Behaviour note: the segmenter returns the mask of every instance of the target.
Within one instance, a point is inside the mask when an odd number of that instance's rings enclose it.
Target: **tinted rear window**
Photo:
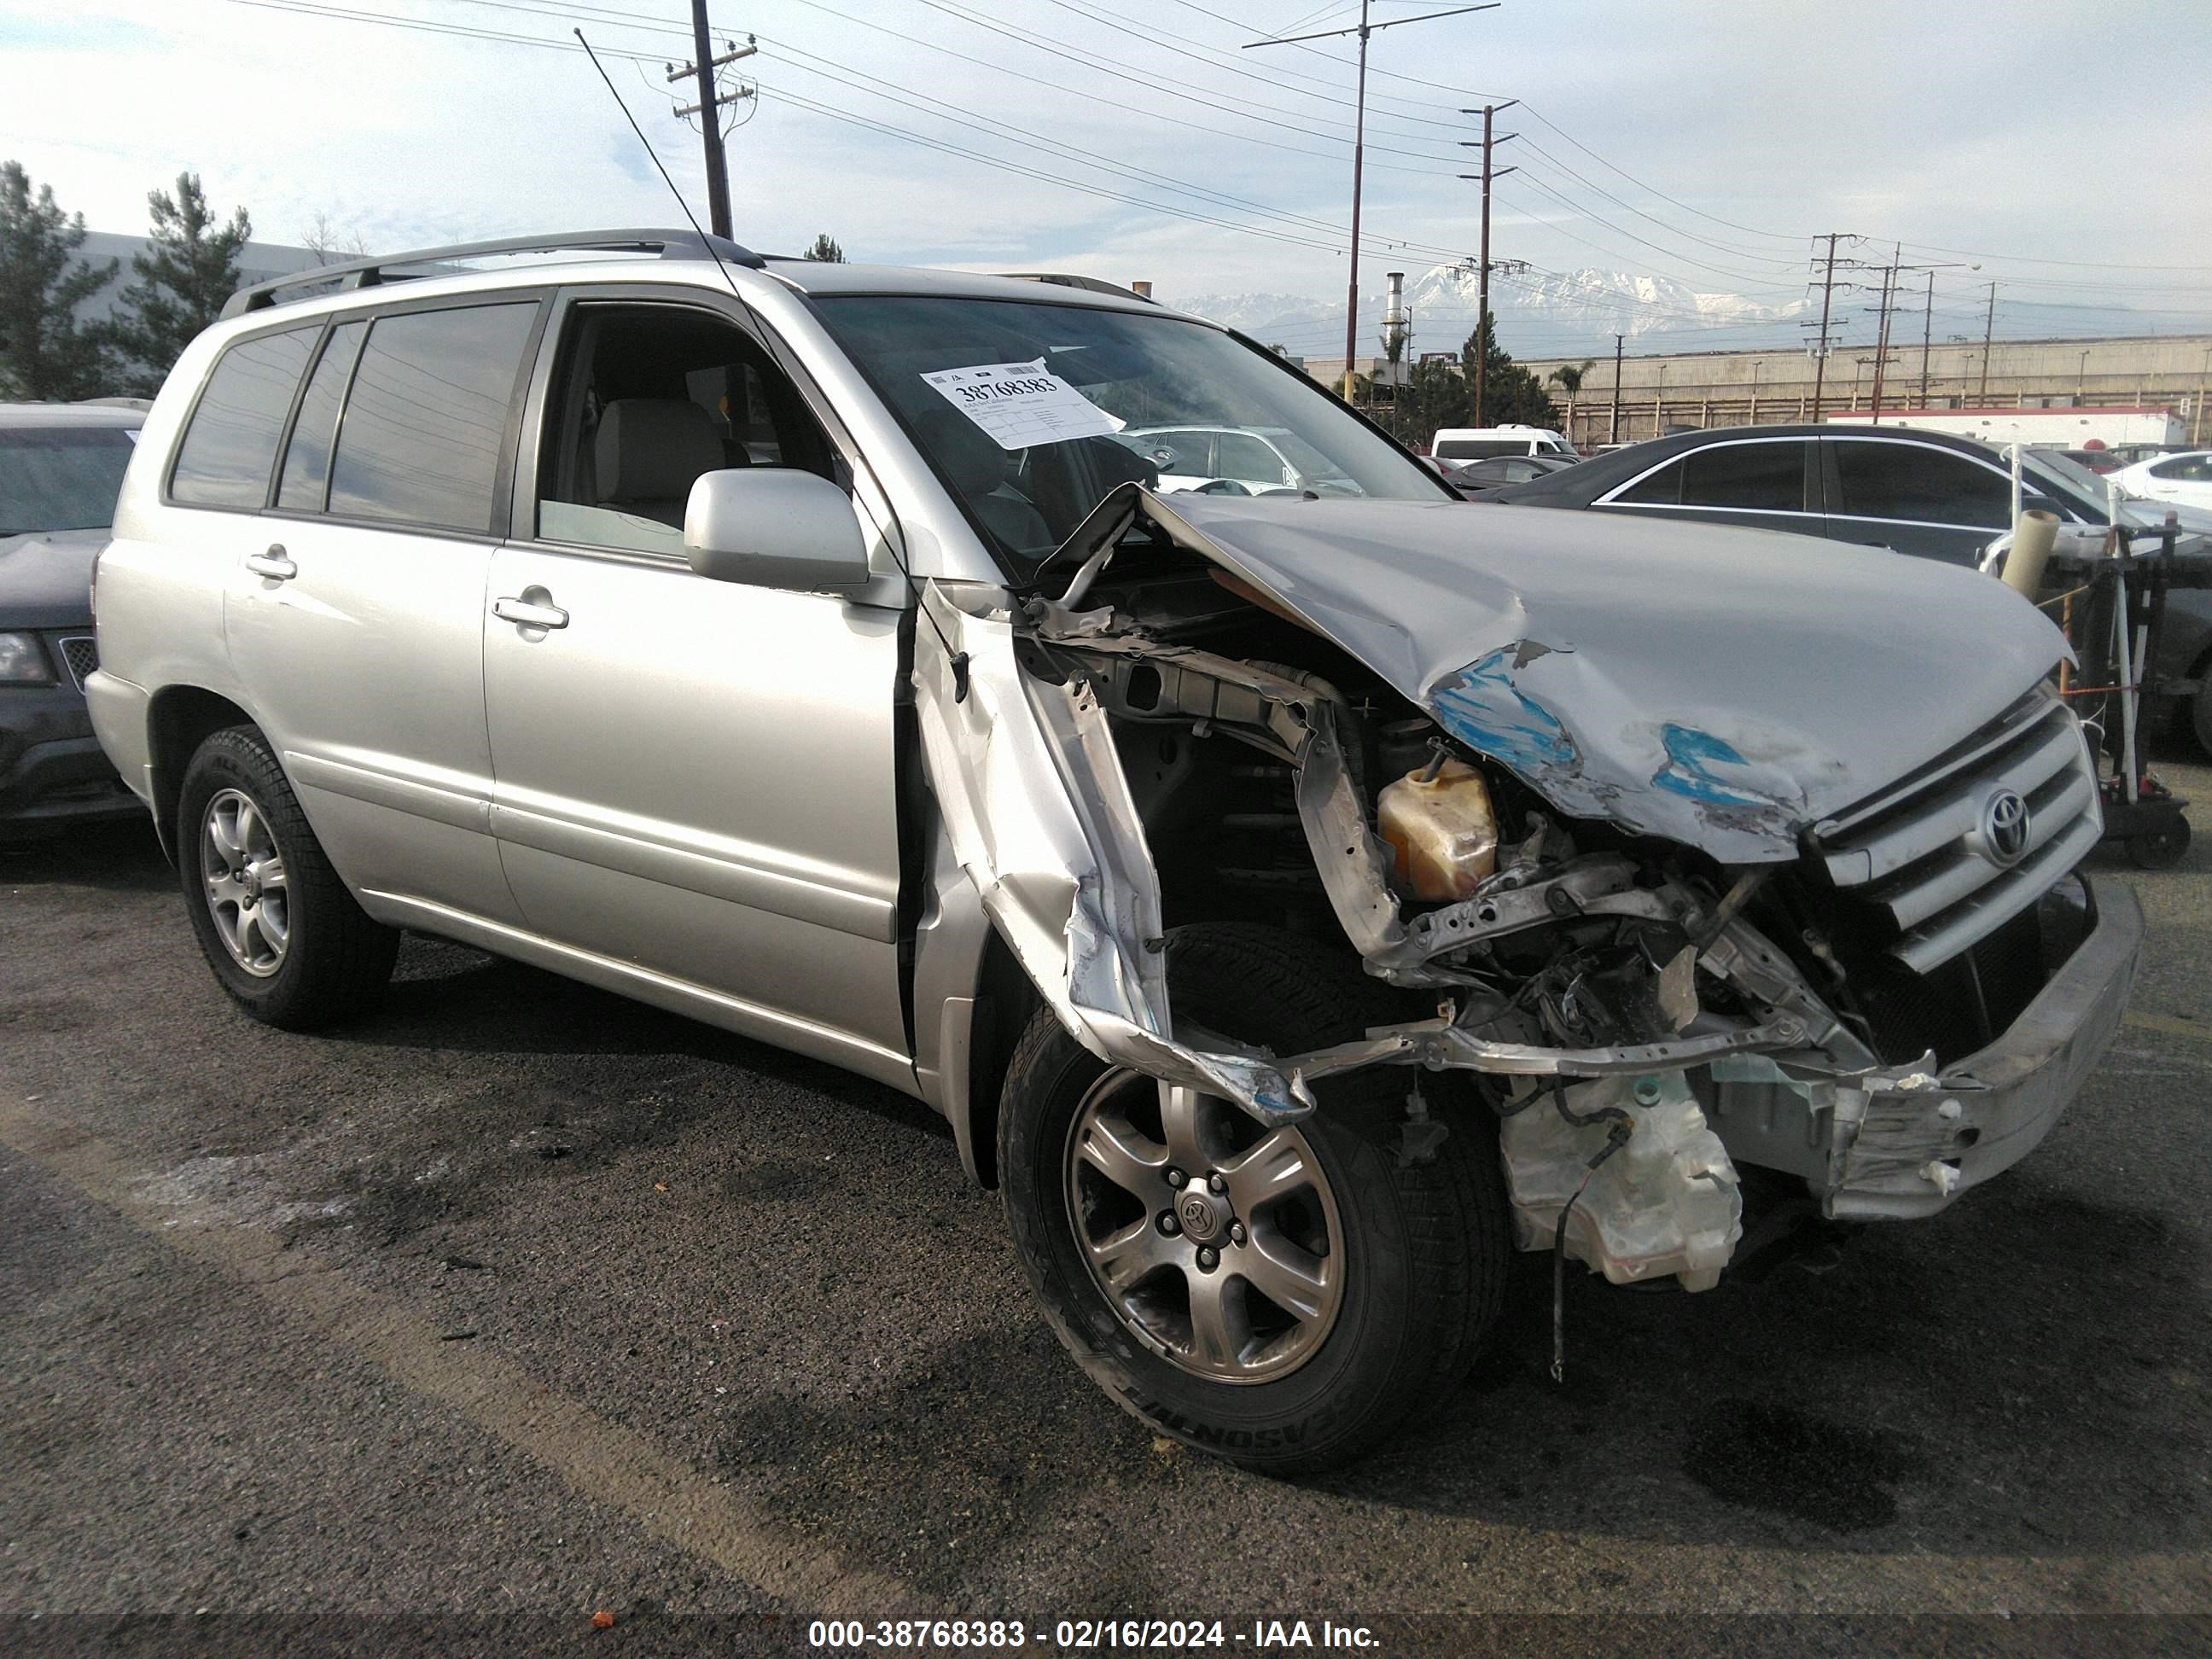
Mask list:
[[[218,361],[180,443],[169,489],[173,501],[187,505],[258,508],[264,505],[282,428],[319,327],[310,326],[242,341],[226,350]]]
[[[1686,505],[1780,512],[1802,511],[1804,504],[1804,458],[1809,446],[1798,442],[1728,444],[1694,452],[1683,459],[1680,501]]]
[[[0,428],[0,535],[32,532],[102,528],[112,524],[114,505],[133,449],[134,432],[118,428],[70,427],[41,428]]]
[[[1931,447],[1888,441],[1837,440],[1832,441],[1842,499],[1840,511],[1844,515],[1997,529],[2010,522],[2010,486],[2008,478],[1962,456]]]
[[[410,523],[483,535],[493,526],[495,495],[510,410],[537,310],[535,301],[408,313],[377,319],[361,355],[340,425],[331,473],[328,507],[332,515]]]

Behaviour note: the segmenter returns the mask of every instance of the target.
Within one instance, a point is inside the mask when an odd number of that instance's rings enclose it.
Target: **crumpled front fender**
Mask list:
[[[1084,1047],[1103,1061],[1233,1100],[1264,1123],[1291,1121],[1312,1110],[1312,1096],[1265,1056],[1193,1046],[1175,1038],[1164,972],[1164,935],[1157,873],[1102,708],[1080,678],[1059,685],[1026,672],[1017,660],[1013,623],[997,590],[948,586],[926,582],[915,651],[915,704],[926,768],[956,858],[1002,936],[1057,1018]]]

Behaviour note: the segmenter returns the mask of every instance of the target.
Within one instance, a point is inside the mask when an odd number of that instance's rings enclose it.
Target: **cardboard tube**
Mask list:
[[[2044,509],[2030,508],[2021,514],[2002,577],[2005,584],[2032,600],[2039,590],[2045,564],[2055,545],[2057,526],[2056,515]]]

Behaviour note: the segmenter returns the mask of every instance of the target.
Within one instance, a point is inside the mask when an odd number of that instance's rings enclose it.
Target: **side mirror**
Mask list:
[[[811,472],[763,467],[715,471],[701,475],[693,483],[687,503],[684,538],[689,563],[697,574],[711,579],[780,589],[816,591],[865,586],[871,578],[865,544],[852,501],[836,484]]]

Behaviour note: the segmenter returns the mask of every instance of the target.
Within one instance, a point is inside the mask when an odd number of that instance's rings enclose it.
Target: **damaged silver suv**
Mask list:
[[[1311,1470],[1366,1450],[1464,1376],[1494,1321],[1512,1251],[1555,1249],[1614,1280],[1713,1285],[1739,1241],[1745,1176],[1797,1183],[1832,1218],[1924,1218],[2033,1150],[2111,1042],[2135,973],[2142,923],[2132,896],[2074,873],[2100,829],[2094,763],[2072,715],[2045,687],[2063,642],[2031,605],[1973,573],[1733,529],[1471,506],[1377,430],[1252,342],[1100,284],[772,260],[692,234],[626,232],[453,249],[320,270],[246,292],[180,361],[147,422],[97,579],[100,665],[88,692],[103,745],[154,814],[214,975],[250,1016],[307,1030],[367,1008],[410,928],[514,957],[856,1070],[941,1109],[970,1175],[996,1187],[1048,1321],[1097,1382],[1154,1429],[1256,1467]],[[1157,461],[1116,434],[1183,428],[1273,434],[1286,479],[1255,495],[1161,490]]]

